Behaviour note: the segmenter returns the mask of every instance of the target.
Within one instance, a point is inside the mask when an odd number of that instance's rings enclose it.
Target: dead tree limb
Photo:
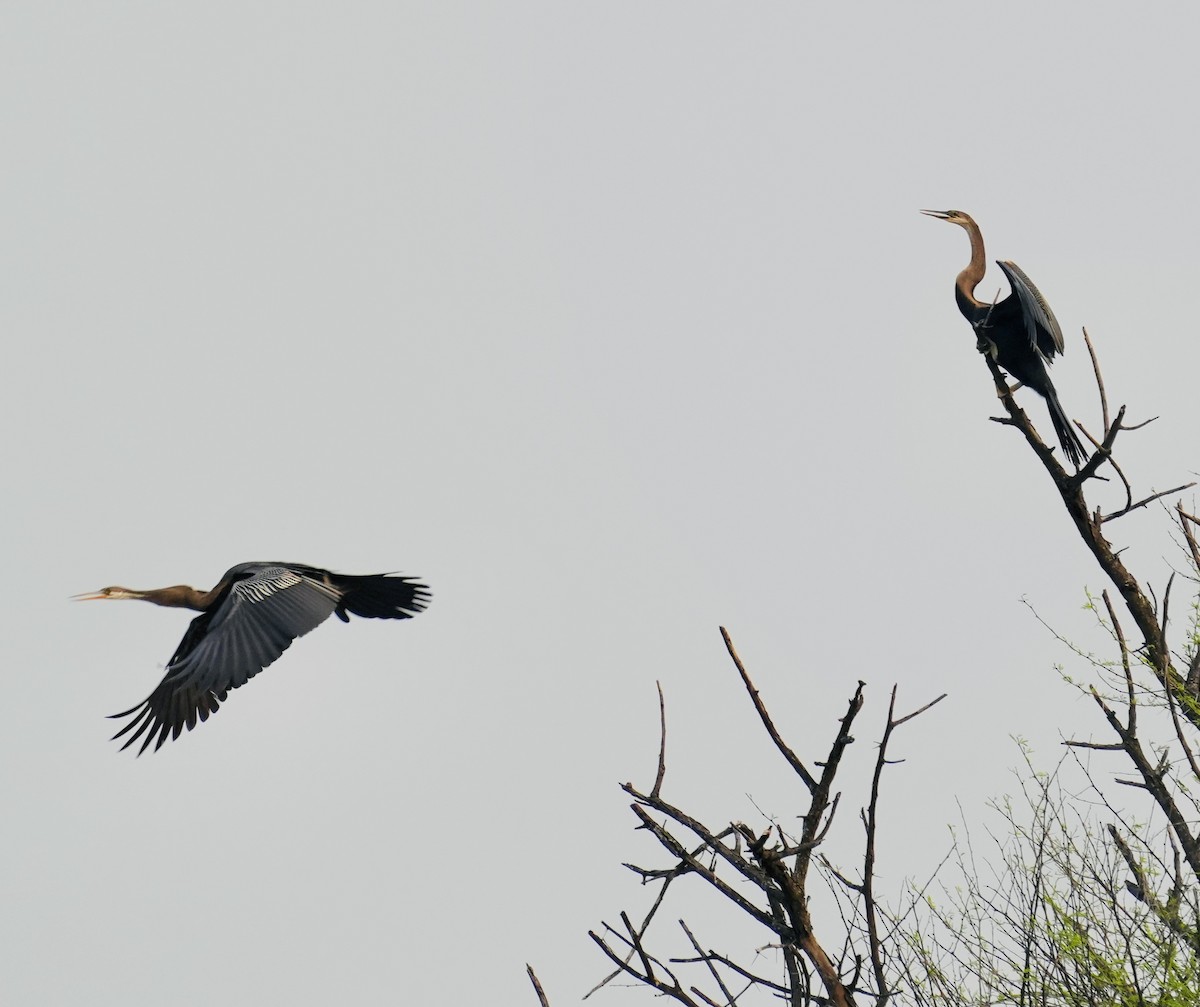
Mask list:
[[[1160,493],[1151,494],[1134,504],[1131,489],[1124,508],[1107,515],[1089,507],[1083,489],[1105,463],[1112,463],[1113,446],[1119,434],[1137,428],[1124,423],[1125,407],[1121,406],[1110,423],[1108,416],[1107,396],[1100,367],[1089,337],[1088,341],[1105,418],[1105,428],[1101,441],[1091,438],[1097,449],[1080,471],[1069,474],[1059,462],[1054,450],[1043,442],[1028,416],[1013,399],[1002,371],[989,355],[983,355],[1007,413],[1003,421],[1021,432],[1051,478],[1076,529],[1104,573],[1117,589],[1142,638],[1142,655],[1164,686],[1176,688],[1187,680],[1173,667],[1164,629],[1160,622],[1152,599],[1125,565],[1104,534],[1103,524],[1161,497],[1182,491],[1195,484],[1188,484]],[[1185,714],[1195,725],[1200,726],[1200,708],[1192,704],[1185,707]]]
[[[663,797],[666,757],[666,714],[660,688],[660,743],[654,784],[647,792],[630,783],[622,784],[641,829],[648,832],[671,859],[663,868],[629,867],[646,880],[663,879],[654,908],[639,928],[622,911],[619,926],[605,926],[590,935],[616,968],[602,985],[621,973],[680,1003],[734,1005],[753,989],[786,1001],[793,1007],[854,1007],[863,995],[882,1007],[890,996],[887,960],[889,949],[879,927],[873,886],[881,779],[893,730],[940,701],[941,697],[904,716],[896,716],[894,691],[879,749],[868,806],[863,812],[867,828],[862,880],[853,887],[863,907],[855,918],[866,923],[849,930],[843,918],[840,953],[831,954],[819,937],[810,906],[812,859],[827,840],[842,796],[834,787],[848,748],[854,743],[853,728],[864,705],[864,683],[858,682],[821,760],[805,763],[784,739],[725,628],[721,628],[722,639],[763,728],[808,795],[798,836],[789,836],[777,823],[757,828],[735,820],[714,827]],[[770,978],[731,957],[703,948],[686,922],[678,921],[694,955],[668,958],[651,953],[647,930],[671,880],[693,876],[703,880],[725,903],[766,930],[782,958],[782,975]],[[696,983],[685,981],[679,969],[687,965],[704,969]]]

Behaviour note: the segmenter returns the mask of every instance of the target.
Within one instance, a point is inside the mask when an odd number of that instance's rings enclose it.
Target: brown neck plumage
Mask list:
[[[977,307],[984,307],[984,303],[975,298],[974,291],[983,278],[986,270],[985,250],[981,231],[975,222],[964,214],[965,221],[962,225],[968,234],[971,246],[971,258],[968,266],[957,275],[957,287],[962,297]]]
[[[208,592],[201,592],[194,588],[183,584],[169,587],[144,591],[131,591],[130,596],[139,600],[144,600],[163,607],[176,607],[205,612],[213,602],[218,592],[217,587]]]

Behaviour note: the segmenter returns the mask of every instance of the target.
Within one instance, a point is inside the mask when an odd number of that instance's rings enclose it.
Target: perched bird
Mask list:
[[[348,576],[300,564],[273,562],[247,562],[232,567],[209,592],[183,585],[143,591],[114,586],[74,597],[78,600],[137,599],[168,607],[185,608],[201,612],[191,623],[170,661],[162,681],[144,702],[112,718],[133,717],[115,736],[114,740],[133,730],[122,751],[144,734],[139,756],[155,740],[156,751],[169,735],[174,739],[215,713],[230,689],[236,689],[281,656],[294,639],[309,632],[333,614],[348,623],[350,614],[366,618],[407,619],[426,608],[432,596],[428,587],[409,578],[389,575]]]
[[[1047,302],[1029,278],[1014,262],[997,260],[1013,289],[1009,296],[994,303],[979,301],[973,293],[983,278],[986,268],[984,243],[979,227],[969,215],[959,210],[938,211],[922,210],[924,214],[962,226],[970,237],[971,261],[958,275],[956,281],[956,298],[959,309],[975,330],[979,351],[986,352],[1021,385],[1029,386],[1046,400],[1055,431],[1065,457],[1078,469],[1088,457],[1084,447],[1062,407],[1046,367],[1055,355],[1064,351],[1062,332]]]

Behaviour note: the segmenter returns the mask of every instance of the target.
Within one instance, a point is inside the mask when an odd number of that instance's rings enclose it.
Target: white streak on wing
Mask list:
[[[265,600],[273,595],[303,582],[303,578],[292,571],[279,567],[277,571],[265,572],[252,580],[238,585],[241,593],[250,603],[255,603]]]

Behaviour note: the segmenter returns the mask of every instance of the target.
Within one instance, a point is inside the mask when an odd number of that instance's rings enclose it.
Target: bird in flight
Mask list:
[[[116,586],[76,596],[75,600],[144,600],[161,606],[191,609],[202,613],[192,621],[168,665],[163,679],[144,702],[111,717],[131,719],[113,738],[132,732],[122,747],[123,751],[144,735],[139,755],[154,741],[156,751],[169,736],[174,740],[217,711],[230,689],[236,689],[280,657],[294,639],[311,631],[333,613],[346,623],[351,615],[367,618],[408,619],[425,609],[432,598],[428,587],[410,578],[391,575],[348,576],[301,564],[276,562],[248,562],[231,567],[209,592],[182,585],[142,591]]]
[[[979,301],[973,293],[985,274],[985,250],[980,228],[969,215],[959,210],[921,210],[925,214],[963,227],[969,236],[971,252],[969,264],[956,277],[956,300],[960,311],[971,324],[977,335],[977,347],[988,354],[1021,385],[1029,386],[1046,400],[1055,431],[1065,457],[1078,469],[1086,460],[1087,453],[1061,405],[1046,367],[1055,355],[1064,352],[1064,340],[1059,324],[1044,297],[1024,272],[1013,261],[997,261],[1013,289],[1009,296],[994,303]]]

